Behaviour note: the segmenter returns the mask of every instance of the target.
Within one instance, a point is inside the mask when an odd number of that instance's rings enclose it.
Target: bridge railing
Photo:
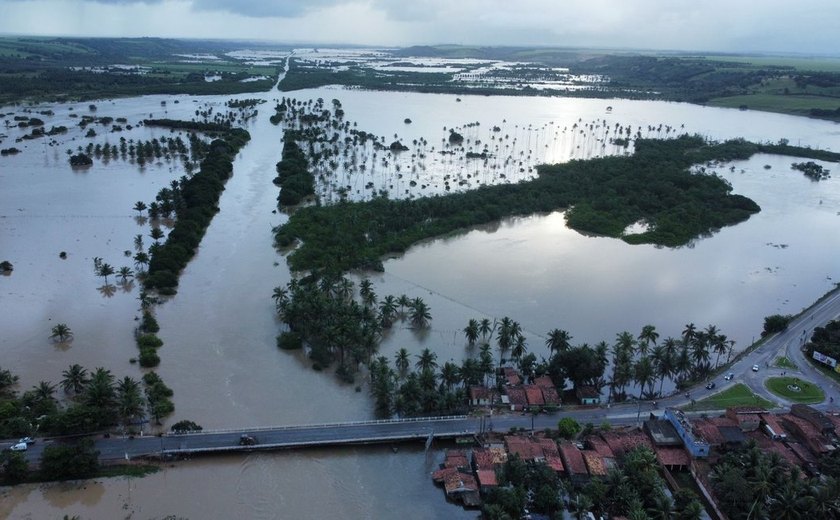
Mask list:
[[[462,415],[449,416],[418,417],[398,419],[385,419],[329,423],[296,425],[219,429],[195,431],[173,432],[169,432],[164,435],[169,436],[205,435],[210,434],[251,433],[270,431],[282,431],[297,430],[319,428],[335,428],[359,426],[393,424],[408,424],[422,422],[433,422],[463,420],[471,418],[469,416]]]

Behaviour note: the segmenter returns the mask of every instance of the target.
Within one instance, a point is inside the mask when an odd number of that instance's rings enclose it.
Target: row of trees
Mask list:
[[[163,403],[162,394],[171,393],[154,373],[146,374],[142,383],[128,376],[118,380],[109,370],[100,367],[91,372],[77,364],[72,364],[62,374],[62,379],[58,385],[43,380],[19,396],[13,389],[19,379],[6,370],[0,370],[0,437],[7,438],[40,434],[70,435],[93,432],[119,425],[125,428],[147,415],[159,419],[172,412],[172,405]],[[57,391],[60,387],[65,397],[64,403],[57,398]]]
[[[218,210],[217,204],[225,182],[232,173],[232,162],[236,153],[251,138],[247,131],[237,128],[229,129],[208,123],[162,120],[145,120],[146,125],[164,126],[175,129],[188,128],[203,132],[208,124],[213,131],[225,130],[222,138],[211,141],[207,154],[201,162],[199,171],[184,182],[178,182],[177,197],[174,188],[167,192],[171,197],[161,195],[161,204],[170,200],[177,217],[176,222],[165,243],[149,247],[148,275],[144,280],[144,288],[157,290],[160,294],[175,294],[180,272],[193,256],[212,218]]]
[[[494,335],[499,355],[499,364],[509,363],[518,366],[525,378],[544,373],[549,373],[558,388],[563,388],[568,380],[573,389],[583,386],[592,386],[599,392],[609,385],[610,401],[621,401],[627,398],[627,386],[636,385],[639,390],[639,398],[653,399],[662,393],[665,380],[672,379],[678,388],[703,379],[724,361],[728,362],[735,344],[713,324],[699,330],[692,322],[686,325],[679,339],[669,337],[660,342],[660,336],[654,325],[645,325],[637,337],[626,331],[617,334],[612,346],[603,341],[593,346],[586,344],[573,346],[570,332],[558,328],[548,332],[545,341],[548,357],[539,362],[533,353],[528,354],[528,346],[518,323],[507,316],[498,321],[470,319],[463,331],[469,346],[481,341],[483,355],[489,351]],[[605,378],[605,371],[611,363],[612,373]]]

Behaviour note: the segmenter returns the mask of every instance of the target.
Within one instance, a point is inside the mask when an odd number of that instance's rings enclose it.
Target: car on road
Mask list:
[[[8,448],[12,451],[21,452],[21,451],[25,451],[29,448],[28,447],[27,443],[23,442],[19,442]]]
[[[759,365],[755,364],[752,367],[752,371],[754,372],[758,372],[759,370]]]
[[[707,384],[705,388],[710,390],[715,388],[716,387],[716,383],[715,382],[711,382]]]
[[[35,442],[35,440],[33,438],[29,437],[26,437],[19,439],[18,443],[25,443],[28,445],[34,444]]]
[[[245,434],[241,434],[239,441],[240,446],[252,446],[257,444],[258,443],[256,438],[250,435]]]
[[[724,378],[727,382],[728,381],[734,378],[734,373],[729,372]]]

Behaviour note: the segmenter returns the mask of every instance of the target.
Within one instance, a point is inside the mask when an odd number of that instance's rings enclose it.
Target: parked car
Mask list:
[[[727,382],[728,381],[734,378],[734,373],[729,372],[724,378]]]
[[[26,442],[18,442],[10,447],[10,450],[18,452],[25,451],[29,448]]]
[[[752,367],[752,371],[757,372],[759,371],[759,365],[755,364]]]
[[[35,443],[35,441],[33,438],[29,437],[24,437],[19,440],[18,443],[25,443],[28,445],[30,445]]]
[[[705,388],[710,390],[715,388],[716,387],[716,383],[715,382],[711,382],[707,384]]]

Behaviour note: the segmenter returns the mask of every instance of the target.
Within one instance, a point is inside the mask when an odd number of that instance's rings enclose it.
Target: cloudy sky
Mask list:
[[[0,0],[0,34],[103,36],[139,36],[260,39],[290,42],[364,44],[398,46],[417,44],[452,43],[475,45],[552,45],[724,51],[771,51],[840,54],[840,0],[393,0],[106,0]]]

